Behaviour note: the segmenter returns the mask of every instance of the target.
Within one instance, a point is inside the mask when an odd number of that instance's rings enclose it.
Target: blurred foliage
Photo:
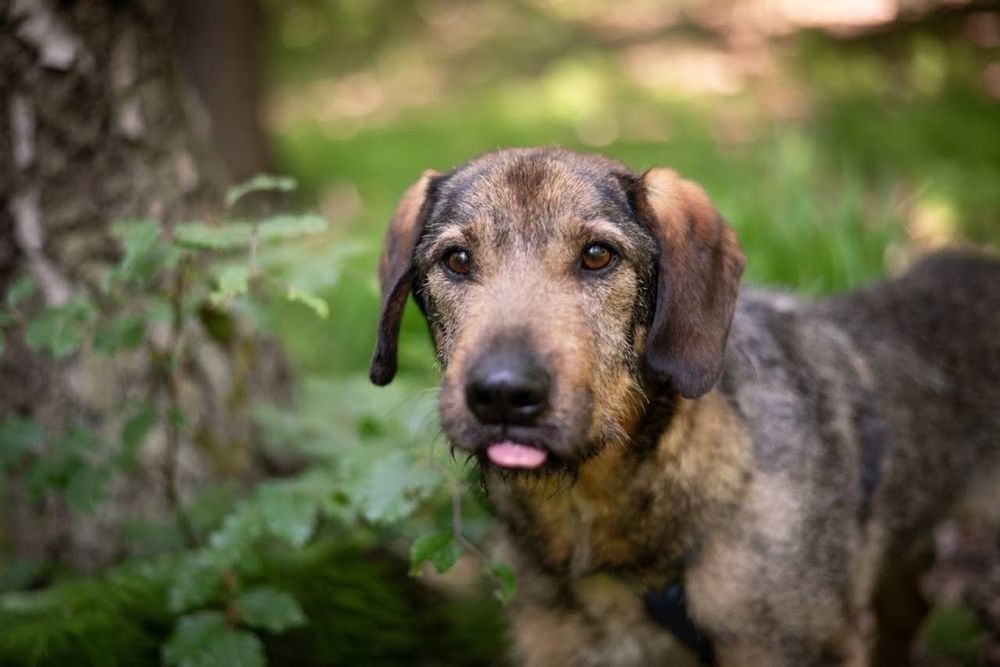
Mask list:
[[[221,612],[205,611],[186,616],[177,626],[167,601],[177,568],[183,566],[183,559],[165,556],[122,565],[100,577],[75,580],[38,592],[13,593],[0,598],[0,665],[145,665],[158,663],[162,657],[167,664],[251,665],[265,657],[275,665],[392,665],[491,664],[502,648],[503,634],[492,600],[473,597],[458,601],[433,593],[405,578],[392,554],[346,540],[324,539],[306,549],[290,552],[274,548],[264,553],[254,588],[241,598],[241,611],[249,624],[262,629],[257,636],[232,629]],[[309,623],[294,621],[288,629],[287,619],[310,619]],[[241,652],[258,657],[239,659]]]
[[[988,636],[975,614],[966,608],[958,606],[942,606],[933,610],[932,614],[925,620],[922,636],[922,647],[932,660],[952,662],[962,665],[975,665],[986,664],[986,650],[988,643]]]
[[[316,215],[182,226],[169,238],[150,220],[119,226],[123,260],[108,276],[108,288],[147,285],[158,272],[178,270],[192,254],[212,258],[182,307],[223,340],[239,317],[282,339],[301,377],[295,409],[256,406],[268,449],[303,462],[299,473],[242,491],[232,485],[214,485],[182,510],[193,545],[178,525],[129,524],[135,560],[99,578],[72,579],[40,591],[26,590],[51,581],[43,563],[10,563],[0,574],[0,610],[0,664],[108,664],[101,656],[120,656],[123,664],[164,660],[170,664],[270,659],[276,664],[399,664],[486,664],[503,649],[497,606],[476,596],[461,604],[406,579],[401,555],[409,549],[412,573],[447,570],[464,553],[473,555],[503,601],[517,590],[509,569],[477,554],[490,524],[471,469],[449,457],[436,424],[436,369],[424,322],[409,308],[400,341],[400,375],[392,386],[377,390],[365,380],[379,301],[373,272],[387,220],[399,196],[428,166],[445,171],[480,153],[510,145],[552,144],[607,153],[638,170],[665,164],[702,183],[739,235],[748,258],[747,280],[819,294],[842,290],[895,269],[916,251],[952,240],[1000,242],[1000,138],[997,71],[989,69],[999,43],[996,11],[890,23],[846,33],[746,20],[735,3],[524,0],[515,3],[363,0],[264,0],[271,95],[265,113],[282,171],[300,183],[302,201],[318,201],[329,228]],[[95,460],[86,433],[46,434],[24,419],[0,423],[0,466],[29,467],[38,493],[63,493],[81,512],[94,508],[110,475],[125,474],[151,427],[171,417],[144,405],[135,407],[120,438]],[[0,327],[27,326],[30,345],[60,357],[87,345],[106,355],[144,345],[148,323],[170,321],[175,304],[140,289],[112,309],[84,301],[28,315],[19,306],[34,287],[25,281],[9,291]],[[928,629],[928,643],[944,656],[966,655],[979,626],[961,613],[938,615]],[[268,176],[232,190],[231,199],[265,189],[289,190],[290,180]],[[451,523],[457,506],[462,530]]]
[[[427,400],[412,400],[413,388],[404,384],[383,393],[368,384],[348,379],[304,382],[297,410],[255,406],[267,445],[279,457],[299,456],[297,474],[258,482],[247,494],[236,494],[226,482],[208,486],[194,502],[183,504],[172,495],[173,521],[123,526],[134,543],[135,560],[101,578],[73,580],[35,592],[26,590],[41,581],[48,563],[15,562],[0,571],[0,665],[148,663],[161,659],[167,666],[264,665],[271,653],[281,657],[277,664],[392,664],[404,659],[412,664],[462,662],[484,663],[497,656],[502,634],[483,642],[477,635],[497,624],[496,607],[471,599],[458,605],[464,610],[451,618],[447,599],[434,601],[434,612],[417,613],[418,603],[431,604],[429,591],[406,579],[400,557],[375,551],[374,543],[391,542],[404,518],[412,530],[440,528],[455,561],[464,549],[483,557],[466,536],[477,529],[475,498],[462,499],[464,469],[439,448],[400,448],[400,443],[435,442]],[[112,226],[121,247],[120,261],[108,270],[96,295],[79,294],[60,306],[37,306],[33,280],[18,280],[5,295],[0,332],[22,329],[28,346],[56,358],[94,354],[110,357],[144,350],[157,374],[147,401],[123,407],[121,438],[106,443],[96,431],[74,425],[65,433],[49,433],[31,418],[14,416],[0,420],[0,475],[21,479],[36,500],[60,496],[78,516],[100,508],[116,478],[133,472],[138,452],[158,427],[166,434],[167,475],[173,470],[186,420],[177,392],[166,389],[180,384],[189,343],[184,332],[202,320],[210,333],[225,338],[235,316],[266,326],[276,302],[307,309],[315,319],[328,317],[328,305],[283,264],[293,240],[323,234],[327,225],[322,216],[280,214],[257,220],[228,219],[163,226],[155,220],[121,221]],[[228,207],[255,191],[293,189],[291,179],[259,176],[227,193]],[[484,561],[485,572],[508,590],[513,586],[501,565]],[[457,637],[421,648],[423,632]],[[467,531],[460,535],[448,523],[465,510]],[[423,517],[413,515],[436,496],[443,498]],[[416,555],[410,569],[417,575],[426,557]],[[481,625],[473,631],[464,625],[474,618]],[[450,510],[438,518],[435,506]],[[288,633],[295,641],[274,640]]]
[[[374,334],[359,335],[357,321],[374,321],[376,303],[372,270],[383,230],[397,198],[428,166],[444,171],[497,146],[548,144],[605,152],[638,170],[665,164],[702,183],[738,233],[748,258],[747,280],[819,293],[845,289],[895,269],[916,249],[962,238],[985,244],[1000,242],[1000,139],[996,85],[986,81],[993,48],[964,38],[972,28],[955,20],[900,22],[844,38],[805,28],[756,37],[753,45],[739,48],[738,19],[702,14],[712,2],[677,2],[663,19],[662,3],[632,3],[629,10],[591,2],[455,3],[317,2],[271,3],[272,74],[276,90],[269,113],[281,166],[318,197],[334,224],[332,245],[343,242],[363,248],[356,260],[345,265],[346,279],[326,294],[334,311],[345,315],[322,324],[322,335],[296,326],[287,339],[298,361],[311,373],[363,372]],[[423,323],[411,313],[404,324],[401,367],[422,382],[433,383],[433,364]],[[993,13],[966,17],[966,22],[997,20]]]

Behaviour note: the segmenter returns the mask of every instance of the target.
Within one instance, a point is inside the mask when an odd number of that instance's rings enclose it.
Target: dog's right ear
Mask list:
[[[377,330],[376,344],[370,366],[370,380],[379,386],[388,384],[396,374],[398,338],[405,304],[412,287],[413,273],[413,252],[428,213],[428,193],[438,173],[428,169],[416,183],[407,190],[400,201],[387,231],[383,252],[380,258],[378,270],[381,293],[381,307]]]

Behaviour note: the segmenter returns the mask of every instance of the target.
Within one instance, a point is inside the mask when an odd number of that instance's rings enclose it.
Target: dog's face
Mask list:
[[[442,176],[429,172],[405,195],[390,228],[380,270],[384,302],[371,378],[378,383],[389,382],[395,370],[395,342],[403,305],[411,287],[428,320],[444,373],[440,399],[441,425],[453,446],[478,456],[483,465],[545,472],[575,466],[607,447],[625,444],[646,406],[645,393],[651,384],[668,385],[687,397],[703,394],[716,381],[743,262],[733,235],[698,187],[658,168],[639,178],[615,161],[553,149],[513,149],[488,154]]]

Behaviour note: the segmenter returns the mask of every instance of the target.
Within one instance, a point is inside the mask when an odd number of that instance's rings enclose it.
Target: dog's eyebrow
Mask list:
[[[602,216],[579,220],[570,233],[574,239],[579,240],[584,237],[600,237],[586,240],[605,240],[614,243],[627,251],[635,251],[639,245],[639,240],[622,228],[621,224],[610,220]]]
[[[478,240],[478,236],[472,226],[466,225],[461,226],[449,226],[432,238],[428,244],[420,250],[426,256],[431,256],[435,255],[444,249],[451,246],[459,246],[468,247],[476,244]]]

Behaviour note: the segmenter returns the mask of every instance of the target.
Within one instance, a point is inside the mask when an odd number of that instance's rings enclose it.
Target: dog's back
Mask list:
[[[874,598],[897,594],[886,589],[911,587],[928,553],[930,528],[953,509],[978,477],[1000,473],[1000,261],[970,254],[942,253],[925,259],[901,277],[819,302],[752,288],[743,290],[735,315],[720,389],[743,420],[752,444],[749,488],[727,548],[739,558],[721,557],[717,561],[746,563],[746,573],[727,572],[748,592],[747,606],[767,610],[784,633],[807,617],[820,626],[837,627],[837,618],[859,620]],[[756,623],[732,611],[732,605],[720,607],[719,628]],[[802,665],[819,659],[802,647],[799,654],[787,649]],[[785,535],[783,539],[761,540],[758,535]],[[909,636],[901,636],[898,650],[905,651]],[[879,618],[883,636],[889,620]],[[888,582],[887,574],[908,581]],[[806,575],[821,570],[820,580]],[[783,599],[767,591],[785,591]]]
[[[880,504],[865,495],[899,494],[912,500],[906,504],[893,497],[893,525],[901,531],[916,527],[924,513],[939,513],[959,484],[1000,454],[1000,260],[981,255],[947,251],[931,255],[898,278],[819,302],[751,289],[745,290],[737,310],[722,387],[752,424],[760,421],[761,431],[755,439],[758,466],[789,469],[808,464],[815,457],[827,455],[826,470],[832,475],[839,466],[832,460],[850,448],[843,441],[855,441],[860,467],[858,510],[866,516]],[[819,426],[817,451],[797,451],[790,445],[796,435],[773,430],[783,422],[795,427],[800,421],[804,433]]]
[[[894,517],[891,523],[897,546],[926,522],[947,510],[956,493],[980,470],[987,472],[1000,453],[1000,261],[985,256],[944,251],[925,258],[903,276],[868,289],[821,305],[820,309],[851,333],[860,351],[870,363],[895,442],[890,442],[884,467],[885,482],[879,495],[893,494]]]
[[[760,431],[754,436],[757,466],[813,476],[817,467],[830,479],[831,502],[846,499],[862,525],[874,518],[888,530],[886,548],[906,548],[913,537],[948,509],[958,494],[978,472],[996,468],[1000,453],[1000,260],[982,255],[949,251],[928,256],[900,277],[837,297],[816,301],[746,289],[736,314],[723,385],[752,426],[758,421]],[[802,433],[781,433],[780,423]],[[814,446],[792,444],[812,437]]]
[[[824,304],[819,307],[851,333],[860,351],[870,362],[893,440],[888,443],[877,498],[888,498],[893,511],[883,517],[889,530],[889,548],[906,549],[927,526],[953,507],[960,493],[982,475],[995,476],[1000,470],[1000,261],[986,256],[948,251],[929,256],[899,278]]]

